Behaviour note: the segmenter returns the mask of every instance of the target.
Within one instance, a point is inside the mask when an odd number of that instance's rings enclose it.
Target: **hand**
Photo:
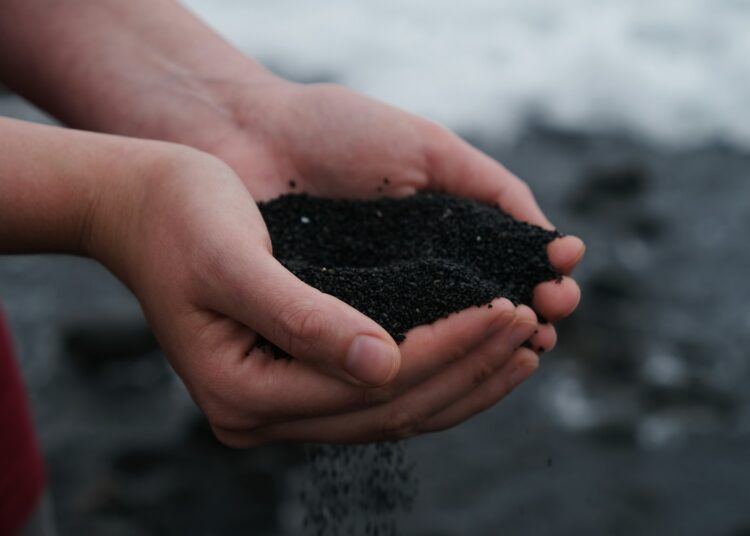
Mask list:
[[[332,441],[365,441],[391,439],[441,429],[458,423],[495,402],[537,367],[536,354],[518,346],[538,328],[533,312],[525,305],[517,308],[505,299],[495,300],[493,308],[474,308],[410,331],[400,349],[380,326],[349,306],[302,283],[272,257],[268,234],[252,197],[231,169],[214,157],[185,148],[147,142],[159,147],[159,155],[142,175],[114,182],[103,179],[89,221],[88,250],[122,279],[139,298],[149,322],[173,366],[207,416],[218,437],[230,446],[249,446],[277,440]],[[254,347],[259,333],[295,357],[291,360],[274,360],[269,353]],[[148,161],[143,155],[133,155],[128,160]]]
[[[197,129],[182,129],[188,136],[183,142],[200,146],[227,162],[239,175],[256,200],[267,200],[291,191],[305,191],[319,196],[369,198],[384,195],[403,196],[422,190],[436,190],[499,205],[514,217],[547,228],[553,228],[537,205],[528,186],[495,161],[441,126],[334,85],[297,85],[266,75],[255,75],[252,82],[222,85],[222,101],[229,104],[223,118],[202,125],[200,142],[189,135]],[[547,320],[556,321],[572,313],[580,298],[580,292],[574,280],[568,277],[584,254],[584,245],[580,239],[568,235],[549,244],[548,253],[552,265],[565,276],[561,283],[547,282],[535,288],[533,308]],[[536,351],[551,350],[557,341],[553,326],[545,323],[530,342]]]

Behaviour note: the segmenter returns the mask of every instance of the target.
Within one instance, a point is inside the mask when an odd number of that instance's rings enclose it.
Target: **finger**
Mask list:
[[[516,308],[507,298],[499,298],[486,305],[467,309],[438,320],[431,324],[419,326],[409,331],[400,346],[402,357],[401,369],[394,383],[401,385],[414,385],[433,375],[452,362],[465,356],[480,343],[501,330],[516,318]]]
[[[489,378],[478,388],[468,396],[428,419],[423,426],[423,433],[429,433],[444,430],[459,424],[491,407],[504,398],[531,375],[538,367],[540,358],[531,350],[522,348],[517,350],[507,364]]]
[[[506,212],[516,218],[552,230],[552,225],[542,212],[528,186],[499,163],[466,142],[448,130],[435,126],[430,139],[428,154],[430,181],[428,187],[434,190],[445,191],[451,194],[477,200],[489,204],[498,204]]]
[[[552,350],[556,344],[557,340],[557,333],[555,328],[551,323],[543,324],[537,324],[537,327],[527,341],[524,341],[523,347],[524,346],[531,349],[538,354]],[[529,315],[533,316],[534,320],[538,322],[537,317],[533,310],[529,310]]]
[[[553,324],[545,324],[543,325],[539,325],[536,333],[528,340],[530,349],[539,354],[550,351],[555,347],[557,340],[557,334]]]
[[[580,290],[576,282],[569,277],[565,276],[560,281],[549,281],[538,285],[534,290],[532,303],[535,310],[541,315],[548,320],[554,322],[566,317],[574,311],[580,300],[581,295]]]
[[[243,274],[238,267],[223,269],[235,271],[225,275],[233,291],[230,295],[225,294],[219,304],[220,312],[243,323],[292,356],[325,372],[358,385],[382,385],[394,378],[400,366],[400,352],[393,338],[374,321],[345,303],[302,282],[268,254],[239,264],[247,268]]]
[[[575,236],[564,236],[549,243],[547,250],[549,260],[553,267],[561,273],[568,276],[580,262],[585,254],[585,245],[581,239]]]
[[[429,379],[391,403],[348,414],[290,422],[245,433],[237,432],[233,435],[234,440],[241,443],[243,438],[250,444],[278,441],[300,440],[330,442],[357,442],[386,440],[407,437],[420,432],[421,423],[432,415],[439,412],[466,395],[483,382],[508,360],[518,346],[532,334],[536,326],[532,310],[522,305],[515,320],[465,358],[452,364],[438,375]]]

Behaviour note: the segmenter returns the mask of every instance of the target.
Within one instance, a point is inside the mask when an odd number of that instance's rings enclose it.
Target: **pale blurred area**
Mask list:
[[[326,2],[217,0],[187,0],[183,1],[241,49],[300,79],[330,78],[459,130],[516,137],[530,117],[562,128],[595,131],[615,128],[671,144],[696,143],[717,139],[750,145],[750,122],[745,111],[750,90],[750,3],[742,0],[571,0],[563,3],[546,0],[382,0],[378,2],[331,0]]]
[[[455,430],[408,442],[422,488],[413,512],[401,519],[402,534],[419,536],[504,535],[750,535],[750,390],[750,282],[750,255],[745,237],[750,226],[750,30],[750,3],[741,0],[647,1],[436,0],[303,2],[291,1],[190,0],[185,3],[246,52],[295,81],[336,81],[446,124],[507,165],[530,184],[553,222],[588,242],[587,258],[576,274],[584,295],[577,315],[560,325],[558,349],[543,356],[541,370],[502,404]],[[150,337],[134,298],[98,265],[79,259],[52,257],[0,257],[0,295],[13,324],[51,474],[51,489],[62,534],[299,535],[300,505],[295,491],[306,474],[297,447],[277,447],[234,453],[217,446]],[[35,120],[49,120],[15,96],[0,95],[0,113]]]

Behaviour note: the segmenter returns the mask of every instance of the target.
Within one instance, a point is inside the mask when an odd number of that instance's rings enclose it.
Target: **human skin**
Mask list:
[[[282,80],[236,50],[174,2],[164,0],[121,2],[0,0],[0,73],[8,84],[68,124],[76,127],[181,143],[215,155],[228,164],[244,184],[245,195],[220,200],[229,204],[269,199],[287,191],[292,178],[301,190],[325,196],[370,197],[377,195],[406,195],[418,189],[434,189],[498,204],[517,218],[550,227],[526,185],[500,165],[440,126],[334,85],[299,85]],[[213,342],[187,366],[176,356],[189,344],[173,342],[165,327],[174,321],[168,308],[150,307],[147,292],[136,292],[168,355],[222,440],[237,447],[281,439],[311,439],[345,441],[399,437],[450,426],[495,403],[538,365],[536,353],[523,349],[508,355],[508,333],[503,329],[491,337],[486,329],[491,323],[536,323],[533,311],[500,302],[492,310],[468,311],[409,333],[399,352],[378,326],[341,303],[286,277],[280,279],[266,278],[247,296],[235,292],[236,300],[227,299],[227,288],[214,287],[214,295],[224,295],[223,302],[203,304],[216,316],[193,315],[204,322]],[[218,377],[225,364],[211,346],[222,347],[221,338],[247,337],[244,345],[252,346],[247,330],[260,332],[298,358],[293,365],[273,364],[253,350],[246,366],[268,381],[248,395],[238,376]],[[569,315],[578,303],[579,291],[573,280],[566,276],[561,284],[545,283],[536,288],[533,307],[551,321]],[[356,380],[341,369],[357,328],[387,343],[382,351],[369,353],[362,370],[376,388],[346,385]],[[223,249],[213,269],[222,273],[219,282],[247,288],[249,258],[238,258],[240,252],[253,253],[246,245],[224,245],[212,236],[215,250]],[[568,236],[549,245],[550,262],[563,273],[570,273],[584,252],[579,239]],[[185,236],[216,224],[208,216],[199,222],[186,210],[178,216],[165,210],[180,223],[160,222],[159,227]],[[285,307],[260,314],[247,305],[262,294],[273,303],[283,285],[291,285]],[[557,337],[551,324],[532,328],[532,347],[551,349]],[[124,258],[119,262],[106,261],[125,281],[138,264]],[[451,367],[470,368],[474,363],[473,381],[461,384]],[[360,403],[342,411],[341,401],[348,395]],[[194,248],[166,233],[163,242]],[[168,249],[175,260],[185,256],[172,244]],[[279,393],[294,390],[294,400],[285,402]],[[339,333],[344,319],[352,323],[347,334]],[[383,177],[389,177],[389,187],[379,193]],[[222,236],[235,236],[228,226]],[[154,292],[161,293],[160,283],[154,282]],[[35,32],[24,31],[33,22]],[[259,412],[275,418],[259,418]]]
[[[0,253],[59,252],[92,256],[104,264],[134,292],[167,355],[221,440],[232,446],[248,446],[276,440],[359,441],[390,439],[440,429],[468,418],[493,398],[502,397],[536,367],[536,355],[519,345],[537,329],[536,317],[527,306],[515,307],[505,299],[495,300],[493,308],[475,308],[410,331],[400,349],[382,328],[348,305],[303,284],[273,258],[266,228],[252,198],[236,174],[218,158],[183,146],[68,130],[0,118],[2,196],[0,200]],[[395,360],[393,371],[367,384],[351,376],[345,362],[355,339],[363,334],[385,346]],[[293,361],[279,360],[253,346],[259,333],[296,357]],[[476,398],[486,381],[502,383],[491,394]]]

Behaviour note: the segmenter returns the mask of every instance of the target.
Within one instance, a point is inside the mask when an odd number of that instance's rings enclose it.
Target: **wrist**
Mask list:
[[[119,142],[115,152],[110,152],[109,173],[100,176],[87,209],[87,218],[81,227],[80,240],[81,253],[99,261],[129,286],[133,267],[138,264],[137,256],[140,243],[156,230],[149,228],[144,216],[148,209],[149,200],[158,185],[179,175],[174,170],[186,159],[185,154],[193,150],[175,144],[121,137],[101,136]]]
[[[99,207],[105,199],[121,193],[116,184],[124,182],[124,174],[133,174],[133,170],[138,164],[132,153],[132,140],[0,118],[0,137],[5,141],[0,153],[0,167],[3,171],[3,186],[0,198],[0,251],[7,253],[62,253],[86,255],[91,253],[91,235],[98,221]]]
[[[180,144],[106,136],[124,142],[116,159],[111,164],[119,170],[98,183],[98,191],[83,233],[85,253],[103,264],[137,295],[143,295],[143,284],[151,279],[147,274],[170,272],[167,261],[192,249],[186,229],[192,226],[191,220],[198,217],[193,211],[196,203],[203,200],[208,193],[217,189],[217,178],[232,173],[225,164],[208,154]]]
[[[124,116],[116,123],[117,119],[109,120],[109,130],[135,137],[166,141],[186,145],[213,154],[228,139],[234,138],[241,132],[247,135],[268,109],[270,98],[291,83],[278,77],[249,58],[243,58],[243,61],[232,62],[236,67],[228,70],[232,73],[212,74],[196,71],[169,74],[163,73],[158,80],[149,83],[157,88],[140,102],[135,116]]]

